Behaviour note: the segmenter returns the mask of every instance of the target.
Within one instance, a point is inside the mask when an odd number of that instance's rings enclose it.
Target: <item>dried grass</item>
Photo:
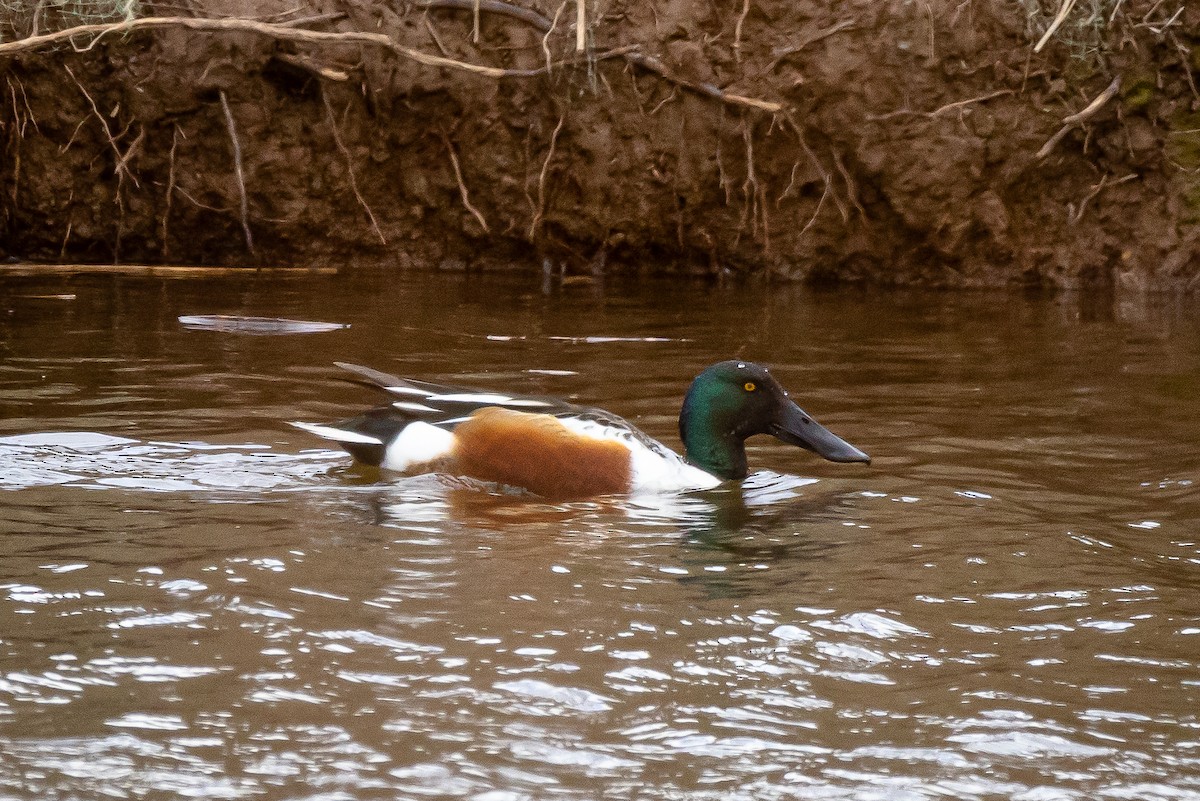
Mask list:
[[[80,25],[133,20],[143,14],[139,0],[0,0],[0,42],[73,27]]]

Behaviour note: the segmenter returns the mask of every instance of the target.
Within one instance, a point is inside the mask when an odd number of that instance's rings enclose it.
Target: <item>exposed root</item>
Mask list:
[[[118,191],[122,185],[125,177],[129,177],[136,187],[140,188],[140,184],[135,177],[128,173],[126,167],[127,160],[126,155],[122,153],[103,114],[99,109],[94,99],[74,74],[68,65],[64,65],[65,70],[88,102],[94,117],[100,124],[108,143],[114,154],[115,172],[118,177]]]
[[[838,209],[844,223],[849,223],[849,212],[833,189],[833,176],[823,165],[804,137],[802,128],[789,113],[784,118],[795,134],[802,149],[823,179],[825,186],[825,192],[822,197],[822,204],[826,195],[831,196]]]
[[[555,151],[557,140],[565,121],[565,114],[560,114],[559,120],[552,133],[547,154],[540,172],[538,183],[538,198],[537,207],[530,226],[529,233],[529,241],[535,241],[540,230],[544,216],[546,200],[546,181],[551,161]]]
[[[800,52],[816,42],[842,31],[854,28],[857,23],[857,19],[850,19],[841,21],[828,28],[820,30],[806,38],[796,45],[777,48],[772,51],[773,60],[767,69],[768,72],[772,71],[785,59],[789,56]]]
[[[1194,98],[1200,102],[1200,92],[1193,76],[1190,60],[1192,51],[1180,41],[1173,31],[1166,34],[1174,46],[1180,57],[1181,68]]]
[[[242,150],[234,119],[224,90],[220,90],[219,99],[223,111],[231,145],[235,175],[238,183],[240,216],[245,242],[248,252],[254,253],[253,240],[249,221],[248,197],[246,188],[243,164]]]
[[[475,218],[486,233],[490,233],[490,227],[482,214],[470,201],[468,191],[464,181],[459,162],[451,142],[445,132],[441,132],[441,137],[449,155],[463,205]]]
[[[652,116],[656,114],[663,106],[676,99],[678,95],[677,87],[672,87],[670,94],[656,105],[649,113]]]
[[[10,144],[13,154],[13,166],[12,170],[13,182],[11,193],[12,207],[17,208],[21,166],[21,144],[24,138],[25,120],[23,120],[17,105],[16,94],[11,82],[6,78],[10,91],[13,110],[13,122],[14,126],[10,134]]]
[[[452,68],[492,78],[537,77],[549,69],[506,69],[477,64],[427,53],[401,45],[385,34],[359,31],[333,32],[296,28],[288,24],[275,24],[236,18],[147,17],[114,23],[82,25],[51,33],[0,44],[0,57],[36,50],[69,41],[77,52],[90,50],[109,34],[125,34],[136,30],[175,27],[214,32],[226,31],[253,32],[280,40],[309,44],[338,43],[377,46],[427,66]],[[609,51],[609,57],[620,56],[666,80],[723,103],[773,113],[784,110],[780,103],[725,92],[715,85],[695,82],[674,74],[656,57],[624,48]],[[540,14],[523,10],[497,0],[477,0],[480,10],[506,14],[522,20],[547,33],[552,22]],[[426,0],[418,6],[474,9],[476,0]],[[92,36],[88,44],[80,46],[74,44],[75,37]]]
[[[435,27],[430,19],[427,13],[423,17],[423,22],[432,40],[439,51],[445,57],[451,57],[450,52],[442,41]]]
[[[113,23],[81,25],[55,32],[0,44],[0,57],[37,50],[64,42],[70,42],[77,53],[91,50],[106,36],[146,29],[177,27],[210,32],[253,32],[280,40],[310,44],[336,43],[374,45],[427,66],[453,68],[493,78],[524,77],[540,74],[540,70],[510,70],[471,63],[434,55],[401,45],[385,34],[358,31],[344,32],[331,32],[297,28],[284,24],[274,24],[236,18],[147,17]],[[75,45],[74,39],[85,36],[92,37],[85,46]]]
[[[586,0],[576,0],[577,15],[576,22],[576,44],[575,49],[576,53],[584,53],[587,48],[587,31],[588,33],[587,21]]]
[[[1103,190],[1108,187],[1115,186],[1137,179],[1139,176],[1135,173],[1131,173],[1115,181],[1109,183],[1107,173],[1102,177],[1099,183],[1091,187],[1091,191],[1081,200],[1078,209],[1070,209],[1068,217],[1071,225],[1077,224],[1082,218],[1086,210],[1087,204]]]
[[[923,116],[929,118],[934,118],[951,109],[960,108],[977,103],[983,102],[1001,96],[1014,94],[1014,90],[1008,89],[1003,89],[979,96],[947,104],[929,112],[925,112],[906,109],[901,109],[883,114],[875,115],[867,115],[867,119],[874,121],[880,121],[902,116]]]
[[[546,29],[541,41],[542,49],[545,57],[546,69],[547,74],[551,73],[552,65],[552,54],[549,45],[549,40],[558,23],[560,17],[567,5],[567,0],[563,0],[555,12],[554,16],[549,25]]]
[[[815,209],[812,215],[808,221],[803,227],[798,235],[798,239],[802,239],[816,222],[826,199],[831,194],[831,181],[829,176],[826,175],[824,189]]]
[[[724,103],[774,113],[782,111],[783,105],[775,102],[728,93],[711,84],[694,82],[673,73],[658,58],[639,52],[634,48],[618,48],[608,52],[613,55],[620,55],[633,64],[658,75],[663,79]],[[546,36],[556,26],[557,12],[553,21],[540,14],[497,0],[479,0],[481,9],[519,19],[538,29]],[[416,5],[424,7],[469,10],[475,0],[417,0]],[[508,71],[510,76],[519,74],[525,77],[549,71],[549,64],[545,70],[527,71]]]
[[[752,126],[744,122],[742,128],[743,139],[745,147],[746,167],[746,178],[742,188],[746,204],[746,213],[743,217],[743,228],[748,217],[753,237],[761,229],[764,252],[769,252],[769,224],[765,188],[758,178],[754,159],[753,136]]]
[[[167,261],[169,257],[169,220],[173,204],[176,179],[176,155],[178,140],[179,128],[177,123],[172,130],[172,141],[169,154],[168,179],[164,200],[164,205],[161,222],[161,255],[163,260]]]
[[[736,63],[741,63],[741,54],[742,32],[745,22],[751,8],[751,0],[743,0],[743,6],[735,25],[733,49]]]
[[[858,212],[861,219],[866,220],[866,213],[858,198],[857,187],[837,150],[831,150],[834,158],[835,164],[846,185],[847,197]]]
[[[553,26],[550,19],[536,11],[496,0],[412,0],[412,6],[435,9],[448,9],[473,11],[477,8],[482,11],[508,16],[545,31],[550,30]]]
[[[625,55],[629,61],[670,81],[700,94],[727,104],[773,113],[781,112],[785,108],[780,103],[728,93],[711,84],[694,82],[671,73],[658,58],[638,52]]]
[[[351,153],[342,140],[334,113],[326,92],[322,87],[321,95],[336,146],[345,159],[349,183],[355,197],[366,213],[370,221],[372,229],[383,245],[387,246],[387,240],[380,229],[372,210],[361,193],[357,182]]]
[[[128,173],[126,154],[122,153],[104,115],[100,111],[94,99],[74,74],[68,65],[63,64],[64,69],[89,103],[93,116],[97,119],[114,154],[114,171],[117,177],[117,186],[114,193],[114,200],[118,208],[118,214],[113,252],[114,262],[119,262],[126,210],[124,202],[124,187],[126,175],[140,189],[140,185],[135,177]],[[140,135],[129,150],[131,151],[141,143]]]
[[[128,165],[130,160],[134,156],[144,140],[146,134],[144,126],[139,126],[139,133],[120,158],[116,165],[116,170],[119,174],[124,173],[128,174],[137,187],[138,183],[132,174],[128,172]]]
[[[1047,157],[1064,137],[1076,126],[1085,122],[1093,117],[1117,94],[1120,89],[1122,79],[1119,74],[1112,81],[1089,105],[1079,112],[1068,116],[1063,119],[1064,126],[1050,138],[1039,150],[1035,156],[1036,161],[1040,161]]]

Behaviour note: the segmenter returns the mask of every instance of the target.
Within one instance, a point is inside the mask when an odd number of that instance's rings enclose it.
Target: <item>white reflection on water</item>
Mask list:
[[[330,470],[342,458],[340,453],[328,450],[278,454],[259,444],[219,445],[191,442],[148,442],[91,432],[48,432],[0,437],[0,490],[66,484],[96,488],[108,487],[166,492],[201,490],[258,490],[301,485]]]

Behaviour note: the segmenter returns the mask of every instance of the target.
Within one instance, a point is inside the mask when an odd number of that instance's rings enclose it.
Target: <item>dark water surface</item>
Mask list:
[[[658,285],[550,288],[521,278],[336,276],[289,280],[5,279],[0,293],[0,798],[539,799],[1200,799],[1200,316],[1187,308],[1068,297],[818,294],[798,289]],[[329,363],[341,359],[427,379],[565,395],[618,412],[671,444],[685,384],[704,365],[734,355],[766,362],[814,417],[876,457],[873,466],[830,464],[767,439],[750,452],[756,475],[742,488],[671,498],[556,504],[455,490],[434,479],[386,480],[348,467],[348,460],[283,421],[334,419],[374,403],[370,390],[343,382]],[[205,316],[236,315],[350,325],[336,330]]]

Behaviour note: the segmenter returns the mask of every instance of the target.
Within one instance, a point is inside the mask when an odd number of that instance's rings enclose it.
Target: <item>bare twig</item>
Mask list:
[[[248,251],[253,255],[254,251],[252,235],[249,223],[248,197],[245,182],[241,146],[237,133],[235,122],[224,90],[219,90],[219,99],[223,111],[230,140],[235,174],[238,184],[240,214],[245,243]]]
[[[1034,48],[1034,52],[1037,53],[1041,51],[1050,39],[1066,19],[1075,4],[1076,0],[1062,0],[1059,10],[1055,17],[1046,31]]]
[[[468,191],[464,181],[459,162],[449,138],[445,132],[441,132],[441,137],[449,155],[463,205],[475,218],[479,222],[485,233],[490,233],[490,227],[482,214],[470,201]]]
[[[560,114],[559,120],[552,134],[547,154],[540,172],[538,184],[538,205],[530,227],[529,237],[531,241],[535,239],[543,220],[545,209],[545,190],[548,171],[556,146],[558,136],[565,122],[565,114]]]
[[[1063,118],[1064,126],[1049,139],[1036,154],[1035,159],[1040,161],[1050,154],[1057,145],[1075,126],[1083,123],[1095,116],[1119,91],[1122,79],[1118,74],[1107,87],[1081,111]]]
[[[387,241],[379,227],[375,215],[363,196],[357,183],[352,156],[349,150],[342,140],[332,106],[329,101],[327,94],[322,87],[321,95],[336,146],[345,159],[349,183],[355,197],[366,212],[371,224],[372,229],[383,245],[387,246]]]
[[[477,44],[480,42],[480,0],[473,0],[472,15],[472,41]]]

